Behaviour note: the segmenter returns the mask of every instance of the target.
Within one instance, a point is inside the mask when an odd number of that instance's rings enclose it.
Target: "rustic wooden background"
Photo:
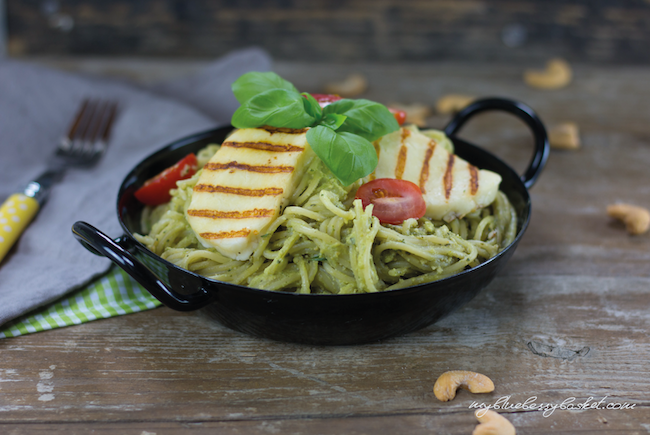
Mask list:
[[[455,60],[468,61],[527,62],[545,59],[551,54],[576,62],[615,64],[650,64],[650,0],[382,0],[214,0],[26,0],[5,0],[6,16],[6,51],[12,56],[43,55],[151,56],[213,58],[239,47],[255,45],[265,48],[275,59],[330,62],[371,61],[389,62]]]

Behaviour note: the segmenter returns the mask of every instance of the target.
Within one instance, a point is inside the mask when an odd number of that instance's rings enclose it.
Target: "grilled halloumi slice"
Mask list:
[[[479,169],[452,153],[436,142],[432,135],[426,136],[415,129],[404,127],[383,137],[374,142],[379,157],[378,166],[370,178],[395,178],[411,181],[420,187],[427,206],[425,216],[449,222],[456,218],[460,218],[471,212],[489,205],[495,199],[501,180],[501,176],[491,171]]]
[[[186,214],[189,224],[201,242],[207,247],[214,247],[224,255],[237,260],[246,260],[258,246],[265,231],[286,205],[287,198],[292,194],[309,162],[315,155],[306,141],[306,129],[295,130],[266,127],[238,130],[226,139],[219,150],[205,166],[193,191],[192,198]]]

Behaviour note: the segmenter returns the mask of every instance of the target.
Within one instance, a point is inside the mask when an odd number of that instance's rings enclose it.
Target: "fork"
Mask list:
[[[60,141],[46,171],[34,180],[28,183],[23,192],[13,194],[7,198],[0,208],[0,263],[5,256],[44,204],[53,185],[62,178],[67,168],[72,166],[89,168],[99,160],[106,150],[110,133],[117,111],[117,103],[109,101],[85,99],[81,104],[69,128],[68,132]]]

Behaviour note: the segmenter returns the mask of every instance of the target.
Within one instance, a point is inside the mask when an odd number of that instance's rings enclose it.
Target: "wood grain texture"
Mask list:
[[[644,0],[590,2],[582,0],[560,1],[528,0],[515,2],[508,0],[471,0],[449,1],[409,0],[373,0],[301,1],[281,0],[265,2],[241,1],[164,1],[148,0],[128,1],[70,0],[63,2],[7,1],[9,52],[13,55],[49,54],[208,57],[221,55],[233,49],[253,45],[264,47],[277,59],[311,61],[433,61],[437,60],[541,62],[550,54],[578,61],[636,64],[649,64],[650,57],[646,42],[650,39],[650,4]]]
[[[490,286],[465,307],[434,325],[406,336],[360,346],[318,347],[262,340],[227,329],[198,313],[178,313],[166,308],[0,341],[0,433],[7,434],[199,434],[470,434],[477,423],[470,408],[474,401],[492,405],[508,396],[509,403],[578,403],[627,404],[629,409],[556,410],[548,416],[537,410],[499,410],[515,425],[518,434],[644,434],[650,429],[650,253],[650,234],[633,237],[605,215],[606,204],[622,199],[650,208],[650,125],[646,120],[650,107],[650,70],[642,67],[596,67],[576,63],[574,83],[562,91],[542,91],[526,88],[521,79],[522,67],[495,63],[478,68],[464,63],[388,66],[368,63],[350,66],[278,62],[276,70],[302,90],[317,92],[327,81],[359,70],[369,78],[370,87],[364,97],[386,102],[434,104],[441,95],[461,92],[477,96],[498,95],[525,101],[537,111],[548,125],[571,119],[579,124],[584,145],[577,151],[552,151],[547,168],[531,191],[534,207],[530,227],[509,264]],[[462,132],[462,136],[493,151],[522,173],[531,155],[532,141],[524,125],[507,115],[489,114],[472,121]],[[139,78],[143,84],[162,78],[161,65],[170,76],[205,63],[61,60],[45,62],[62,68]],[[493,393],[477,395],[461,390],[452,402],[439,402],[431,391],[437,376],[450,369],[473,370],[489,376],[497,386]],[[443,127],[449,116],[431,115],[430,126]]]
[[[586,432],[600,428],[640,430],[650,419],[647,329],[650,325],[645,301],[649,279],[612,280],[556,277],[518,278],[502,277],[462,310],[434,326],[407,336],[363,346],[324,348],[265,341],[230,331],[196,314],[177,313],[164,309],[3,341],[1,369],[2,388],[1,427],[23,428],[38,424],[69,429],[107,426],[116,433],[133,424],[148,423],[147,429],[181,422],[190,425],[266,433],[274,427],[284,433],[371,433],[393,433],[399,429],[414,433],[430,433],[432,427],[445,428],[440,433],[470,433],[475,421],[469,408],[473,400],[491,404],[504,395],[514,404],[537,396],[536,403],[561,403],[571,397],[582,403],[590,397],[607,403],[632,403],[636,408],[624,411],[593,410],[576,412],[558,410],[545,418],[540,411],[508,412],[507,416],[521,433],[543,433],[554,428],[581,428]],[[497,387],[492,394],[474,395],[462,390],[453,402],[438,402],[431,389],[438,375],[449,369],[469,369],[489,375]]]

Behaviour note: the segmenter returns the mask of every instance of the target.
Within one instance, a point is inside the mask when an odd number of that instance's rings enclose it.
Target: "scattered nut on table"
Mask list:
[[[476,418],[478,419],[479,423],[473,431],[472,435],[515,435],[516,431],[513,425],[507,419],[496,412],[491,410],[478,409],[475,413]]]
[[[406,115],[405,123],[413,124],[419,127],[423,127],[427,125],[426,120],[431,114],[432,112],[430,107],[422,104],[417,103],[409,104],[392,103],[387,106],[392,108],[404,111]]]
[[[607,214],[611,217],[620,220],[624,223],[629,234],[634,235],[639,235],[647,232],[650,227],[650,211],[642,207],[623,203],[619,203],[617,204],[612,204],[607,207]]]
[[[581,145],[578,126],[573,122],[563,122],[549,129],[548,136],[550,147],[557,149],[566,149],[571,150],[578,149]]]
[[[436,381],[433,388],[434,394],[439,400],[444,402],[452,400],[455,396],[458,388],[463,388],[468,390],[473,393],[488,393],[494,391],[494,385],[491,379],[482,374],[470,371],[455,370],[443,373]]]
[[[566,86],[571,82],[572,76],[572,70],[569,64],[563,59],[556,58],[549,61],[546,66],[546,70],[528,70],[524,72],[524,80],[526,84],[532,87],[540,89],[558,89]]]
[[[359,73],[353,73],[343,80],[338,82],[327,83],[324,88],[325,93],[339,95],[345,98],[357,96],[365,92],[368,86],[368,82],[365,76]]]
[[[436,111],[440,114],[446,115],[455,113],[461,110],[475,100],[475,97],[467,95],[455,94],[449,94],[443,96],[437,100],[436,105]]]

